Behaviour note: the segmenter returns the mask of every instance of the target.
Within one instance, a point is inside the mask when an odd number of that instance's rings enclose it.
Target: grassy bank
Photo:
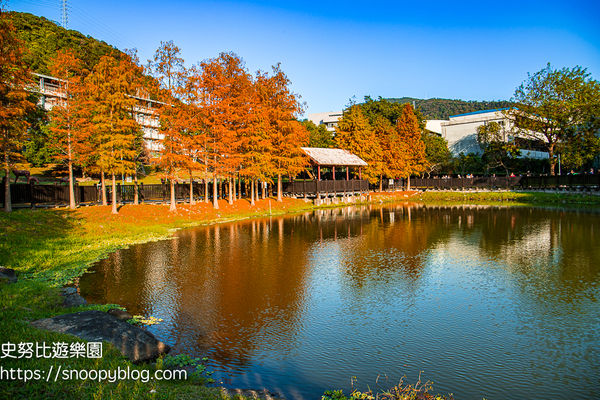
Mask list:
[[[430,204],[449,204],[458,205],[462,204],[473,205],[490,205],[523,206],[576,207],[600,206],[600,196],[582,193],[576,193],[524,192],[502,191],[489,192],[457,191],[430,191],[420,192],[415,191],[411,192],[392,192],[376,193],[372,195],[373,202],[391,202],[407,200],[414,202]]]
[[[72,211],[62,209],[50,210],[21,210],[8,214],[0,213],[0,265],[17,270],[19,281],[13,284],[0,281],[0,343],[41,342],[52,343],[57,342],[74,343],[73,337],[34,329],[27,325],[29,321],[58,314],[89,309],[109,309],[108,305],[65,309],[61,305],[60,288],[82,274],[89,266],[112,251],[133,244],[166,238],[176,229],[229,220],[294,212],[309,208],[312,204],[299,200],[286,199],[282,204],[272,200],[261,200],[252,208],[244,199],[231,206],[222,201],[220,210],[214,210],[211,205],[202,203],[194,206],[180,205],[177,212],[169,213],[167,205],[122,206],[118,215],[112,215],[109,207],[87,207]],[[230,398],[218,389],[206,387],[201,381],[152,381],[146,384],[139,381],[106,382],[76,381],[8,381],[4,378],[0,382],[0,398],[98,398],[207,399]],[[157,366],[135,366],[123,358],[119,352],[110,346],[105,346],[103,359],[67,359],[63,360],[36,358],[0,359],[0,366],[5,369],[16,368],[47,371],[51,368],[90,369],[114,370],[118,367],[124,368],[153,369]]]

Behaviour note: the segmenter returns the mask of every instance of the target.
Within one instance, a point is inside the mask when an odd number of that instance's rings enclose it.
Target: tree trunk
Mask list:
[[[139,190],[137,172],[137,167],[134,172],[134,205],[138,205],[139,203]]]
[[[237,185],[235,175],[232,176],[232,182],[233,196],[233,201],[236,201],[237,199]]]
[[[5,150],[4,157],[5,180],[5,184],[4,191],[5,189],[4,205],[4,212],[11,212],[12,210],[11,198],[10,185],[10,174],[9,159],[8,152]]]
[[[218,192],[217,194],[218,187],[218,183],[217,178],[215,173],[213,176],[213,206],[215,209],[219,209],[218,200]]]
[[[189,171],[190,177],[190,184],[189,188],[190,194],[190,205],[194,205],[195,203],[193,193],[193,179],[192,172],[191,170]]]
[[[407,187],[406,189],[407,191],[410,190],[410,175],[408,175],[407,180]]]
[[[112,207],[111,211],[113,215],[118,213],[117,206],[117,200],[116,181],[114,171],[111,175],[112,179]]]
[[[278,174],[277,181],[277,200],[278,202],[282,202],[282,183],[281,174]]]
[[[262,196],[263,199],[266,199],[267,197],[268,186],[267,185],[265,182],[261,182]]]
[[[555,169],[557,162],[554,156],[554,145],[550,145],[548,149],[549,158],[550,170],[550,175],[553,176],[555,175]]]
[[[103,170],[101,172],[101,193],[102,205],[105,206],[107,205],[106,184],[105,181],[105,174]]]
[[[233,185],[232,180],[230,177],[228,180],[228,202],[231,206],[233,203]]]
[[[251,205],[254,206],[255,204],[255,181],[252,179],[250,183],[251,189],[250,193]]]
[[[241,200],[242,196],[242,180],[240,175],[238,173],[238,200]]]
[[[70,159],[68,163],[69,179],[69,208],[71,209],[75,209],[76,207],[74,188],[73,166],[71,161]]]
[[[205,191],[204,201],[205,203],[209,203],[209,187],[208,178],[205,177],[204,181]]]
[[[174,179],[169,179],[170,187],[170,205],[169,212],[176,211],[177,207],[176,206],[175,185],[175,183]]]
[[[382,189],[382,175],[380,175],[379,186],[379,192],[380,192],[384,191]]]

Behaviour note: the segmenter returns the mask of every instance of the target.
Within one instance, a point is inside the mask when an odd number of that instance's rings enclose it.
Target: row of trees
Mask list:
[[[405,178],[426,172],[430,164],[427,158],[426,147],[422,137],[422,119],[418,117],[410,104],[402,104],[390,102],[384,99],[374,100],[367,98],[363,104],[352,104],[345,110],[336,130],[335,142],[337,146],[348,150],[360,157],[368,163],[363,175],[372,183],[379,182],[380,188],[384,177],[393,178]]]
[[[228,188],[228,200],[231,204],[240,193],[241,178],[250,183],[252,204],[258,194],[257,181],[278,183],[278,200],[281,200],[281,180],[284,175],[295,176],[307,163],[300,147],[308,143],[308,132],[295,118],[304,109],[298,98],[289,88],[289,80],[277,64],[270,73],[259,71],[253,75],[248,72],[240,58],[232,53],[224,53],[186,69],[178,47],[171,42],[162,43],[147,67],[142,67],[134,52],[102,56],[90,71],[72,49],[59,50],[49,66],[49,72],[60,80],[61,99],[49,113],[48,146],[56,159],[64,162],[69,174],[70,207],[74,209],[74,167],[100,176],[102,204],[107,204],[105,176],[111,179],[113,213],[117,213],[116,200],[116,175],[132,175],[136,186],[134,203],[137,203],[137,173],[139,166],[150,162],[156,165],[171,186],[171,210],[176,209],[174,181],[189,176],[191,185],[194,174],[203,176],[205,183],[205,200],[208,201],[208,178],[214,181],[214,205],[217,209],[217,179],[226,180]],[[23,46],[16,37],[15,30],[2,11],[0,31],[2,38],[1,83],[0,92],[3,163],[5,174],[5,209],[10,212],[10,186],[8,182],[11,166],[22,158],[23,147],[27,139],[27,117],[35,107],[37,100],[31,93],[32,80],[28,67],[23,60]],[[161,150],[150,155],[144,145],[142,129],[136,120],[140,105],[139,95],[157,100],[161,106],[156,110],[160,121],[160,132],[164,137]]]
[[[178,47],[169,41],[161,44],[146,70],[139,66],[135,53],[119,58],[104,56],[90,73],[81,70],[79,60],[69,51],[59,52],[51,69],[53,74],[63,80],[65,101],[51,110],[51,136],[58,152],[68,165],[71,194],[73,190],[73,164],[93,170],[101,175],[102,201],[106,205],[105,173],[112,178],[113,213],[116,213],[115,175],[128,174],[135,177],[137,195],[137,167],[146,161],[141,129],[134,117],[138,106],[136,95],[141,92],[159,99],[161,105],[157,110],[160,123],[160,133],[164,136],[161,150],[149,157],[170,184],[171,210],[176,210],[174,182],[187,176],[192,184],[194,173],[201,173],[205,182],[205,200],[208,201],[208,178],[213,180],[213,204],[217,209],[217,179],[227,180],[229,204],[236,198],[236,184],[242,176],[252,183],[251,203],[255,203],[255,181],[278,182],[278,200],[281,201],[281,175],[296,175],[304,166],[306,161],[299,147],[307,142],[308,133],[295,117],[303,109],[296,95],[289,90],[289,81],[278,65],[269,73],[258,71],[254,77],[248,73],[241,59],[233,53],[223,53],[216,57],[186,69]],[[190,189],[190,202],[195,201]]]

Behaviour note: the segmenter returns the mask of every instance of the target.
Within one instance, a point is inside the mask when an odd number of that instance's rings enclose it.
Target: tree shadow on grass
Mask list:
[[[70,262],[68,255],[73,253],[73,246],[77,246],[80,235],[76,234],[77,227],[81,225],[81,218],[75,213],[65,210],[31,210],[27,209],[0,214],[0,235],[2,239],[0,243],[0,265],[15,269],[20,279],[28,279],[42,273],[51,273],[46,279],[51,280],[53,274],[60,274],[60,269]]]

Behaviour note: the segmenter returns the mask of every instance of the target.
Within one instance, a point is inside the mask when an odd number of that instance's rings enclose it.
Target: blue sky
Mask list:
[[[293,89],[307,104],[307,113],[338,110],[344,107],[353,95],[360,100],[366,95],[377,97],[458,98],[468,100],[510,99],[517,85],[549,62],[556,67],[580,65],[587,68],[595,79],[600,79],[600,1],[547,1],[533,2],[506,0],[487,3],[483,1],[386,1],[374,0],[366,2],[340,1],[163,1],[69,0],[69,27],[103,40],[121,49],[137,47],[141,60],[149,59],[162,40],[172,40],[179,46],[188,65],[216,56],[222,51],[234,51],[244,59],[249,70],[268,69],[278,61],[291,80]],[[60,22],[59,0],[10,0],[8,9],[29,12]]]

